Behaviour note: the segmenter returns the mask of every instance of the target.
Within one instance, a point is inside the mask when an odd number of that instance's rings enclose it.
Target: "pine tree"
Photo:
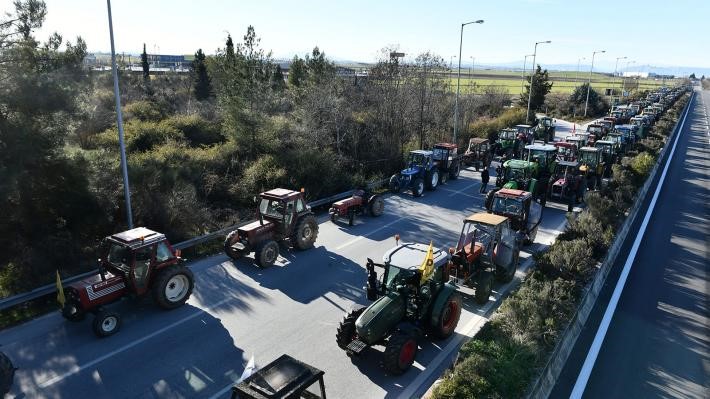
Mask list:
[[[141,55],[141,64],[143,72],[143,77],[145,81],[148,81],[150,78],[149,72],[150,68],[148,61],[148,56],[146,50],[146,46],[144,42],[143,48],[143,52]]]
[[[196,99],[201,101],[209,98],[212,94],[211,80],[208,74],[205,62],[206,58],[204,52],[199,48],[195,55],[194,60],[192,63],[192,71],[194,83],[194,94]]]
[[[308,74],[307,66],[305,61],[296,55],[293,59],[290,66],[288,80],[290,85],[297,87],[299,87],[304,84]]]
[[[540,65],[538,65],[534,75],[532,96],[530,96],[530,81],[531,77],[527,78],[528,83],[525,87],[525,89],[519,100],[519,105],[527,107],[529,100],[530,104],[531,118],[534,119],[534,112],[540,109],[544,104],[546,95],[550,92],[553,85],[550,81],[548,71],[546,70],[542,70]]]
[[[276,91],[282,91],[286,87],[283,73],[281,67],[277,64],[275,68],[274,72],[272,76],[272,89]]]

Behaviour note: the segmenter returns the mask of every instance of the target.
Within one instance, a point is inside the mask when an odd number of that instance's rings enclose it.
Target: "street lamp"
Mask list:
[[[625,75],[622,79],[622,97],[625,91]],[[632,64],[636,62],[634,61],[627,61],[625,70],[627,71],[625,72],[629,72],[628,69],[630,63]]]
[[[577,69],[575,77],[575,84],[578,83],[578,77],[580,68],[580,64],[581,60],[585,60],[586,58],[587,57],[582,57],[578,59],[578,62]]]
[[[548,41],[535,42],[535,46],[533,56],[532,70],[530,86],[529,94],[529,98],[526,116],[526,122],[530,120],[529,118],[530,106],[531,99],[533,88],[533,84],[535,71],[536,49],[538,44],[547,44],[552,42],[548,40]]]
[[[614,77],[616,77],[618,69],[618,61],[621,59],[626,59],[629,57],[624,56],[622,57],[617,57],[616,60],[615,64]],[[613,88],[610,92],[610,107],[612,106],[613,98]]]
[[[526,61],[528,57],[532,57],[533,55],[531,54],[529,55],[525,55],[524,60],[524,64],[523,69],[521,75],[521,96],[524,90],[524,75],[526,71]]]
[[[108,15],[111,47],[112,65],[112,70],[114,85],[115,104],[117,117],[117,124],[119,136],[120,152],[121,164],[123,176],[124,189],[124,193],[126,205],[127,222],[129,229],[133,229],[132,215],[127,167],[124,139],[124,135],[120,97],[114,42],[112,23],[111,7],[110,0],[107,0]]]
[[[460,90],[460,80],[461,60],[462,44],[462,40],[463,30],[464,26],[471,24],[482,24],[485,20],[478,20],[470,22],[464,23],[461,24],[460,37],[460,46],[458,60],[459,64],[457,74],[457,89],[455,101],[454,126],[453,139],[453,143],[456,144],[458,120],[458,102]]]
[[[589,97],[591,85],[591,81],[593,66],[595,54],[600,53],[605,53],[605,50],[601,50],[593,52],[593,54],[591,62],[589,78],[588,85],[588,89],[586,97],[585,108],[584,116],[586,117],[587,115]]]

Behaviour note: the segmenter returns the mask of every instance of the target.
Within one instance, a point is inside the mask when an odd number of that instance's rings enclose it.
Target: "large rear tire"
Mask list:
[[[336,343],[341,349],[345,350],[350,343],[356,338],[357,333],[355,323],[358,317],[363,313],[366,308],[363,307],[352,310],[346,314],[338,326],[336,334]]]
[[[279,245],[273,240],[266,240],[258,245],[255,252],[255,261],[260,267],[265,268],[272,266],[278,258],[279,254]]]
[[[462,306],[462,298],[458,292],[452,292],[444,305],[444,308],[438,318],[433,325],[434,329],[434,334],[437,338],[442,339],[448,338],[454,331],[458,323],[460,317]]]
[[[412,186],[412,192],[414,196],[415,197],[419,197],[423,194],[424,188],[424,183],[423,179],[419,178],[417,178],[413,181]]]
[[[450,169],[449,176],[452,180],[454,180],[458,178],[460,174],[460,168],[461,170],[460,163],[458,162],[454,162]]]
[[[479,275],[474,284],[475,290],[475,299],[476,303],[481,304],[487,303],[492,292],[493,280],[493,276],[491,272],[487,271],[482,271]]]
[[[184,266],[171,266],[161,270],[156,278],[152,288],[152,293],[154,301],[162,308],[168,310],[182,306],[189,299],[194,287],[194,277],[192,272]]]
[[[9,392],[13,382],[15,370],[16,370],[8,356],[1,352],[0,353],[0,396],[3,396]]]
[[[318,233],[318,225],[314,216],[310,214],[301,217],[301,218],[297,223],[294,235],[294,244],[297,249],[304,250],[312,248],[316,240]]]
[[[371,197],[368,205],[368,209],[371,216],[378,217],[382,215],[384,211],[384,207],[385,205],[384,200],[380,195],[375,195]]]
[[[384,354],[384,363],[385,369],[394,375],[401,375],[410,368],[414,361],[418,348],[417,340],[412,335],[404,333],[395,333],[390,338],[386,346]]]
[[[426,179],[426,187],[427,189],[432,191],[436,190],[436,189],[439,184],[439,173],[437,168],[432,168],[431,170],[427,172]]]
[[[116,312],[108,311],[99,311],[96,315],[92,324],[93,331],[98,337],[102,338],[110,336],[116,333],[120,330],[121,324],[121,319],[120,315]]]

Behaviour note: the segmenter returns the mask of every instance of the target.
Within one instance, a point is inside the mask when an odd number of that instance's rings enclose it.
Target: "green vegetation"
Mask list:
[[[547,251],[535,255],[536,268],[525,279],[517,291],[510,295],[481,330],[461,348],[457,363],[433,392],[433,398],[515,398],[524,397],[532,381],[546,363],[574,313],[586,286],[594,276],[597,264],[603,260],[618,228],[624,220],[624,212],[630,208],[639,189],[644,183],[658,155],[660,144],[655,151],[647,152],[640,147],[623,159],[621,165],[614,165],[613,180],[599,192],[590,192],[584,197],[588,207],[577,215],[569,214],[567,228]],[[674,105],[653,128],[652,141],[664,142],[688,100],[686,95]]]
[[[530,113],[528,122],[532,122],[535,118],[535,112],[541,109],[541,108],[545,102],[545,97],[552,90],[553,85],[550,81],[548,71],[541,69],[539,64],[534,74],[527,78],[527,83],[519,98],[518,103],[521,107],[527,107],[529,103]]]

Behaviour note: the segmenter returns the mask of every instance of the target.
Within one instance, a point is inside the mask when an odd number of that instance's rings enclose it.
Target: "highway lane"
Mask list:
[[[705,91],[697,94],[681,134],[663,186],[634,261],[584,392],[584,398],[654,398],[659,397],[704,398],[710,387],[710,329],[708,315],[708,248],[710,233],[708,202],[710,198],[710,148],[707,115],[710,93]],[[553,398],[569,397],[579,374],[618,276],[618,269],[610,278],[552,393]],[[631,231],[629,241],[634,241],[636,230]]]
[[[0,333],[3,349],[19,367],[12,393],[17,396],[70,398],[139,397],[228,397],[228,386],[238,379],[250,357],[254,355],[257,366],[266,364],[285,352],[324,370],[327,392],[333,398],[396,397],[402,393],[420,392],[437,377],[437,362],[453,355],[464,337],[472,335],[499,303],[499,297],[512,286],[496,286],[492,302],[482,307],[467,301],[455,336],[443,342],[424,342],[412,370],[399,377],[387,376],[381,365],[381,357],[374,351],[352,362],[334,343],[335,330],[345,311],[357,304],[367,304],[362,288],[367,277],[363,266],[367,257],[379,259],[385,251],[395,245],[393,235],[400,233],[404,241],[433,241],[436,246],[447,247],[455,244],[464,217],[481,208],[483,196],[478,193],[479,173],[465,170],[461,178],[417,199],[407,194],[386,197],[386,214],[379,218],[360,217],[354,227],[328,222],[323,214],[320,218],[320,232],[315,248],[304,252],[284,251],[276,266],[259,270],[246,259],[234,263],[221,254],[191,263],[196,279],[195,291],[187,306],[168,312],[160,311],[148,301],[126,301],[116,306],[124,316],[122,331],[108,339],[98,339],[91,333],[89,320],[76,324],[66,322],[57,314],[48,315]],[[550,204],[537,241],[549,244],[565,222],[564,207]]]

